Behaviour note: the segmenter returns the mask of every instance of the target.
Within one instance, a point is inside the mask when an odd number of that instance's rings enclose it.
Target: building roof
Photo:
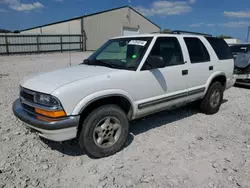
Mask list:
[[[124,8],[126,8],[126,7],[131,9],[140,15],[147,20],[160,29],[161,29],[160,26],[159,26],[153,22],[137,11],[133,8],[129,6],[124,6],[116,8],[115,8],[99,12],[87,15],[76,17],[69,19],[60,21],[47,24],[34,27],[25,29],[24,30],[20,30],[20,32],[27,31],[27,30],[36,29],[38,28],[52,25],[65,22],[70,21],[76,20],[86,17],[95,16],[93,15],[101,14],[103,13],[112,11],[117,10]]]

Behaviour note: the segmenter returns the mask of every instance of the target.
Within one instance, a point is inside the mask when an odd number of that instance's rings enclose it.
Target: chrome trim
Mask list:
[[[58,106],[50,107],[46,106],[35,103],[30,102],[26,100],[22,97],[20,97],[22,105],[23,104],[25,104],[32,107],[37,108],[48,111],[51,111],[62,110],[64,109],[60,106]]]
[[[22,92],[22,91],[27,93],[30,94],[35,95],[36,92],[34,91],[32,91],[22,87],[20,87],[20,92]]]
[[[183,92],[185,93],[182,93],[175,95],[167,97],[162,98],[147,102],[143,103],[138,105],[138,109],[141,109],[156,105],[163,103],[168,102],[172,100],[173,100],[187,96],[187,92]]]
[[[20,95],[20,102],[23,104],[25,104],[31,107],[36,108],[43,109],[41,110],[51,111],[64,110],[62,106],[61,105],[60,101],[55,97],[51,95],[51,97],[54,97],[57,101],[60,106],[47,106],[40,104],[36,103],[33,98],[33,102],[31,102],[27,100]],[[34,99],[35,97],[35,95],[38,94],[50,95],[51,94],[46,94],[39,92],[33,91],[25,88],[21,86],[20,87],[20,93],[23,92],[28,94],[33,95]]]
[[[165,97],[158,99],[143,103],[142,103],[138,105],[138,109],[141,110],[141,109],[156,105],[167,102],[181,98],[187,97],[188,95],[192,95],[199,94],[204,92],[206,88],[204,87],[202,88],[196,89],[186,92],[181,93],[174,95],[166,97]]]
[[[205,92],[205,88],[206,89],[204,86],[203,88],[192,90],[187,93],[189,95],[194,95],[200,93]]]
[[[233,76],[237,78],[235,79],[250,79],[250,74],[237,74]]]
[[[20,99],[18,99],[13,103],[13,107],[12,107],[14,115],[23,122],[27,124],[32,126],[34,129],[38,128],[38,129],[46,131],[47,130],[60,130],[68,128],[75,127],[75,129],[78,125],[80,120],[80,115],[76,116],[68,116],[60,118],[52,119],[54,118],[49,118],[45,117],[48,119],[51,119],[51,121],[45,121],[38,119],[39,115],[35,114],[35,115],[27,113],[28,112],[24,111],[23,107],[21,106]],[[39,116],[42,117],[44,116]]]

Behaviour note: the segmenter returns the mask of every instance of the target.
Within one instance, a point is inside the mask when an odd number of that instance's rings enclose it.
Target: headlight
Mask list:
[[[34,98],[34,102],[39,104],[51,107],[58,106],[60,105],[60,103],[57,98],[54,97],[50,95],[38,93],[35,93]]]

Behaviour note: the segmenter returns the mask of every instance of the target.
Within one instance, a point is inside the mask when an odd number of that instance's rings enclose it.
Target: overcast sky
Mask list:
[[[67,19],[113,8],[130,4],[132,7],[136,9],[157,24],[163,28],[189,30],[193,31],[209,33],[216,35],[224,34],[239,38],[242,40],[246,39],[248,25],[250,27],[250,0],[176,0],[168,1],[138,0],[132,0],[129,4],[128,0],[0,0],[0,28],[14,30],[18,30]]]

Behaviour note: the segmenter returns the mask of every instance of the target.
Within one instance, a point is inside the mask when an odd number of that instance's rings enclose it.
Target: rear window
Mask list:
[[[229,47],[225,41],[225,40],[221,38],[207,37],[206,38],[214,50],[217,55],[217,56],[220,60],[231,59],[233,58],[232,53]]]

